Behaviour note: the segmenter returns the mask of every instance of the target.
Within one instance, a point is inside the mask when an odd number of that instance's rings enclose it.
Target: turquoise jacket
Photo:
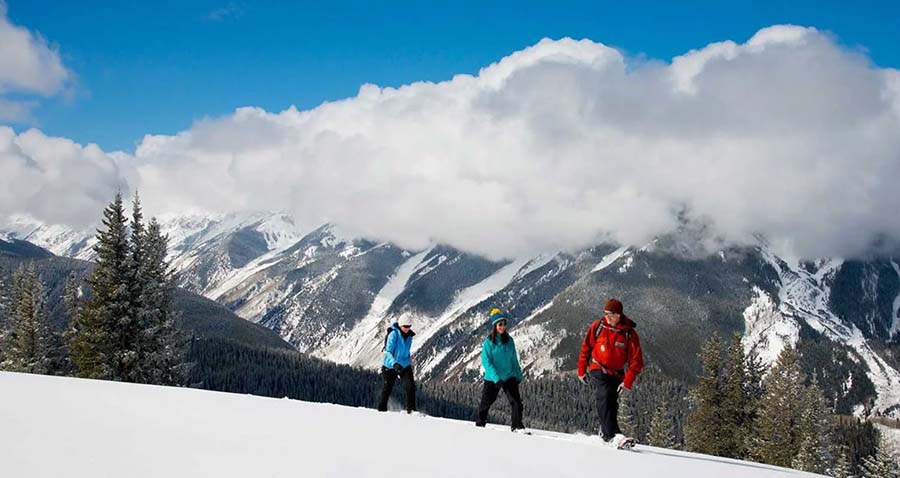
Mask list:
[[[496,383],[514,378],[521,382],[523,378],[522,371],[518,359],[514,342],[511,335],[505,345],[498,335],[496,342],[492,342],[488,336],[483,343],[481,357],[483,366],[485,371],[484,376],[485,381]]]
[[[394,323],[391,328],[385,344],[385,354],[383,362],[383,366],[387,368],[393,368],[395,363],[400,365],[405,368],[410,366],[411,362],[411,346],[414,334],[411,330],[406,338],[404,338],[398,324]]]

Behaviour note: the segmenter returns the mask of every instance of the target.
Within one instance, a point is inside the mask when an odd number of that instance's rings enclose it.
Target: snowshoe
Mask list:
[[[608,443],[617,449],[622,450],[631,450],[636,444],[635,439],[626,436],[622,434],[616,434]]]

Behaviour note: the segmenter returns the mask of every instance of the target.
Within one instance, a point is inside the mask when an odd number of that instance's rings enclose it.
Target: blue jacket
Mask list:
[[[394,364],[399,364],[404,368],[411,365],[411,346],[413,337],[415,333],[411,331],[405,339],[402,335],[402,332],[398,324],[394,323],[389,330],[387,339],[385,345],[385,354],[383,364],[385,368],[393,368]]]
[[[514,342],[511,336],[505,345],[499,335],[493,343],[488,336],[483,343],[481,357],[483,366],[485,371],[484,376],[485,381],[496,383],[514,378],[521,382],[523,378],[522,371],[520,367]]]

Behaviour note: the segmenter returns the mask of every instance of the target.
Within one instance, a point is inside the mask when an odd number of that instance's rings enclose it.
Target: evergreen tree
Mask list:
[[[67,279],[64,291],[63,299],[66,312],[69,318],[69,323],[74,324],[81,311],[81,296],[79,280],[76,274],[72,272]]]
[[[800,447],[794,468],[816,473],[823,473],[831,467],[834,457],[831,445],[833,441],[832,437],[830,417],[830,410],[815,377],[810,383],[802,388],[801,419],[799,433]]]
[[[863,459],[861,478],[897,478],[900,474],[900,467],[894,457],[892,457],[888,451],[885,443],[882,443],[877,449],[875,454]]]
[[[791,467],[795,469],[815,473],[820,473],[824,472],[819,455],[818,442],[812,437],[806,435],[802,440],[797,454],[792,461]]]
[[[63,302],[68,319],[66,327],[59,342],[60,356],[60,369],[64,375],[69,375],[75,372],[75,365],[72,359],[70,347],[76,332],[76,328],[82,308],[80,281],[75,272],[71,272],[67,279],[64,291]]]
[[[753,349],[745,357],[746,387],[746,414],[745,439],[744,444],[745,448],[744,459],[751,456],[751,449],[754,445],[754,439],[753,434],[757,427],[761,402],[765,394],[765,388],[763,384],[763,380],[766,372],[766,368],[762,361]]]
[[[628,437],[638,438],[635,423],[634,399],[632,394],[628,392],[619,396],[618,422],[621,432]]]
[[[674,427],[673,419],[669,412],[667,400],[663,400],[657,407],[656,411],[653,416],[648,437],[648,441],[651,446],[666,448],[673,448],[675,444]]]
[[[722,455],[726,450],[726,444],[723,438],[722,428],[723,404],[725,399],[723,375],[725,370],[722,363],[723,343],[715,333],[704,345],[700,353],[703,371],[697,385],[692,391],[691,397],[693,409],[685,426],[686,444],[689,450],[695,452],[714,455]]]
[[[13,283],[12,312],[13,329],[7,340],[8,344],[3,365],[4,369],[18,372],[46,374],[51,372],[52,337],[50,332],[45,304],[45,289],[37,274],[34,264],[30,263],[19,268],[14,276]]]
[[[81,377],[124,381],[132,378],[136,355],[132,348],[136,317],[133,296],[133,289],[129,286],[133,276],[132,258],[130,252],[127,224],[121,193],[117,193],[114,200],[103,212],[103,226],[97,233],[98,243],[93,247],[97,257],[97,264],[88,282],[91,286],[92,294],[77,318],[75,326],[76,331],[70,346],[74,362]]]
[[[779,466],[790,467],[794,465],[794,461],[809,434],[804,428],[810,423],[806,409],[809,401],[807,387],[804,385],[806,378],[799,365],[799,353],[791,346],[785,348],[779,356],[766,381],[766,393],[761,402],[760,413],[755,433],[752,457],[758,461]],[[807,442],[805,454],[811,455],[813,444]]]
[[[749,394],[749,383],[747,369],[747,359],[744,353],[740,334],[736,334],[729,345],[727,353],[728,359],[724,367],[725,373],[723,389],[723,400],[720,419],[720,431],[722,442],[722,456],[740,459],[746,457],[748,447],[747,442],[749,435],[748,431],[752,425],[749,414],[751,405]]]
[[[171,293],[173,288],[172,279],[166,259],[168,238],[162,233],[158,222],[153,217],[143,239],[141,263],[137,275],[139,287],[139,320],[141,331],[139,343],[140,351],[140,380],[149,383],[173,385],[182,384],[185,378],[185,372],[183,364],[185,355],[185,344],[174,324],[174,314],[172,310]]]
[[[847,457],[848,451],[846,446],[842,446],[837,454],[835,462],[830,474],[834,478],[852,478],[852,475],[849,461]]]
[[[184,345],[176,333],[171,300],[172,282],[166,261],[167,241],[155,219],[145,229],[139,197],[135,193],[130,228],[124,210],[121,194],[117,194],[114,200],[104,211],[103,227],[98,232],[98,242],[94,249],[97,254],[97,265],[88,281],[92,289],[91,298],[81,306],[75,298],[69,298],[71,313],[75,318],[70,341],[73,359],[79,374],[84,377],[143,383],[166,384],[182,384]],[[74,297],[74,288],[66,295]]]

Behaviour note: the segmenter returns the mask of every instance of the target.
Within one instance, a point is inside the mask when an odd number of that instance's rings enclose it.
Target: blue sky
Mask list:
[[[440,81],[459,73],[476,73],[479,68],[547,37],[589,38],[621,49],[629,54],[664,60],[718,40],[744,41],[761,27],[779,23],[796,23],[834,32],[841,44],[863,49],[878,66],[900,67],[900,2],[533,2],[499,3],[475,2],[312,2],[289,5],[285,2],[172,1],[136,2],[90,1],[6,0],[10,22],[39,33],[59,50],[64,65],[78,77],[74,87],[66,94],[39,100],[31,122],[12,125],[19,131],[34,125],[50,135],[69,137],[82,143],[96,142],[105,150],[132,150],[145,133],[168,134],[187,129],[196,119],[226,114],[241,106],[257,106],[277,112],[293,104],[303,110],[327,101],[355,95],[362,83],[395,86],[421,80]]]

